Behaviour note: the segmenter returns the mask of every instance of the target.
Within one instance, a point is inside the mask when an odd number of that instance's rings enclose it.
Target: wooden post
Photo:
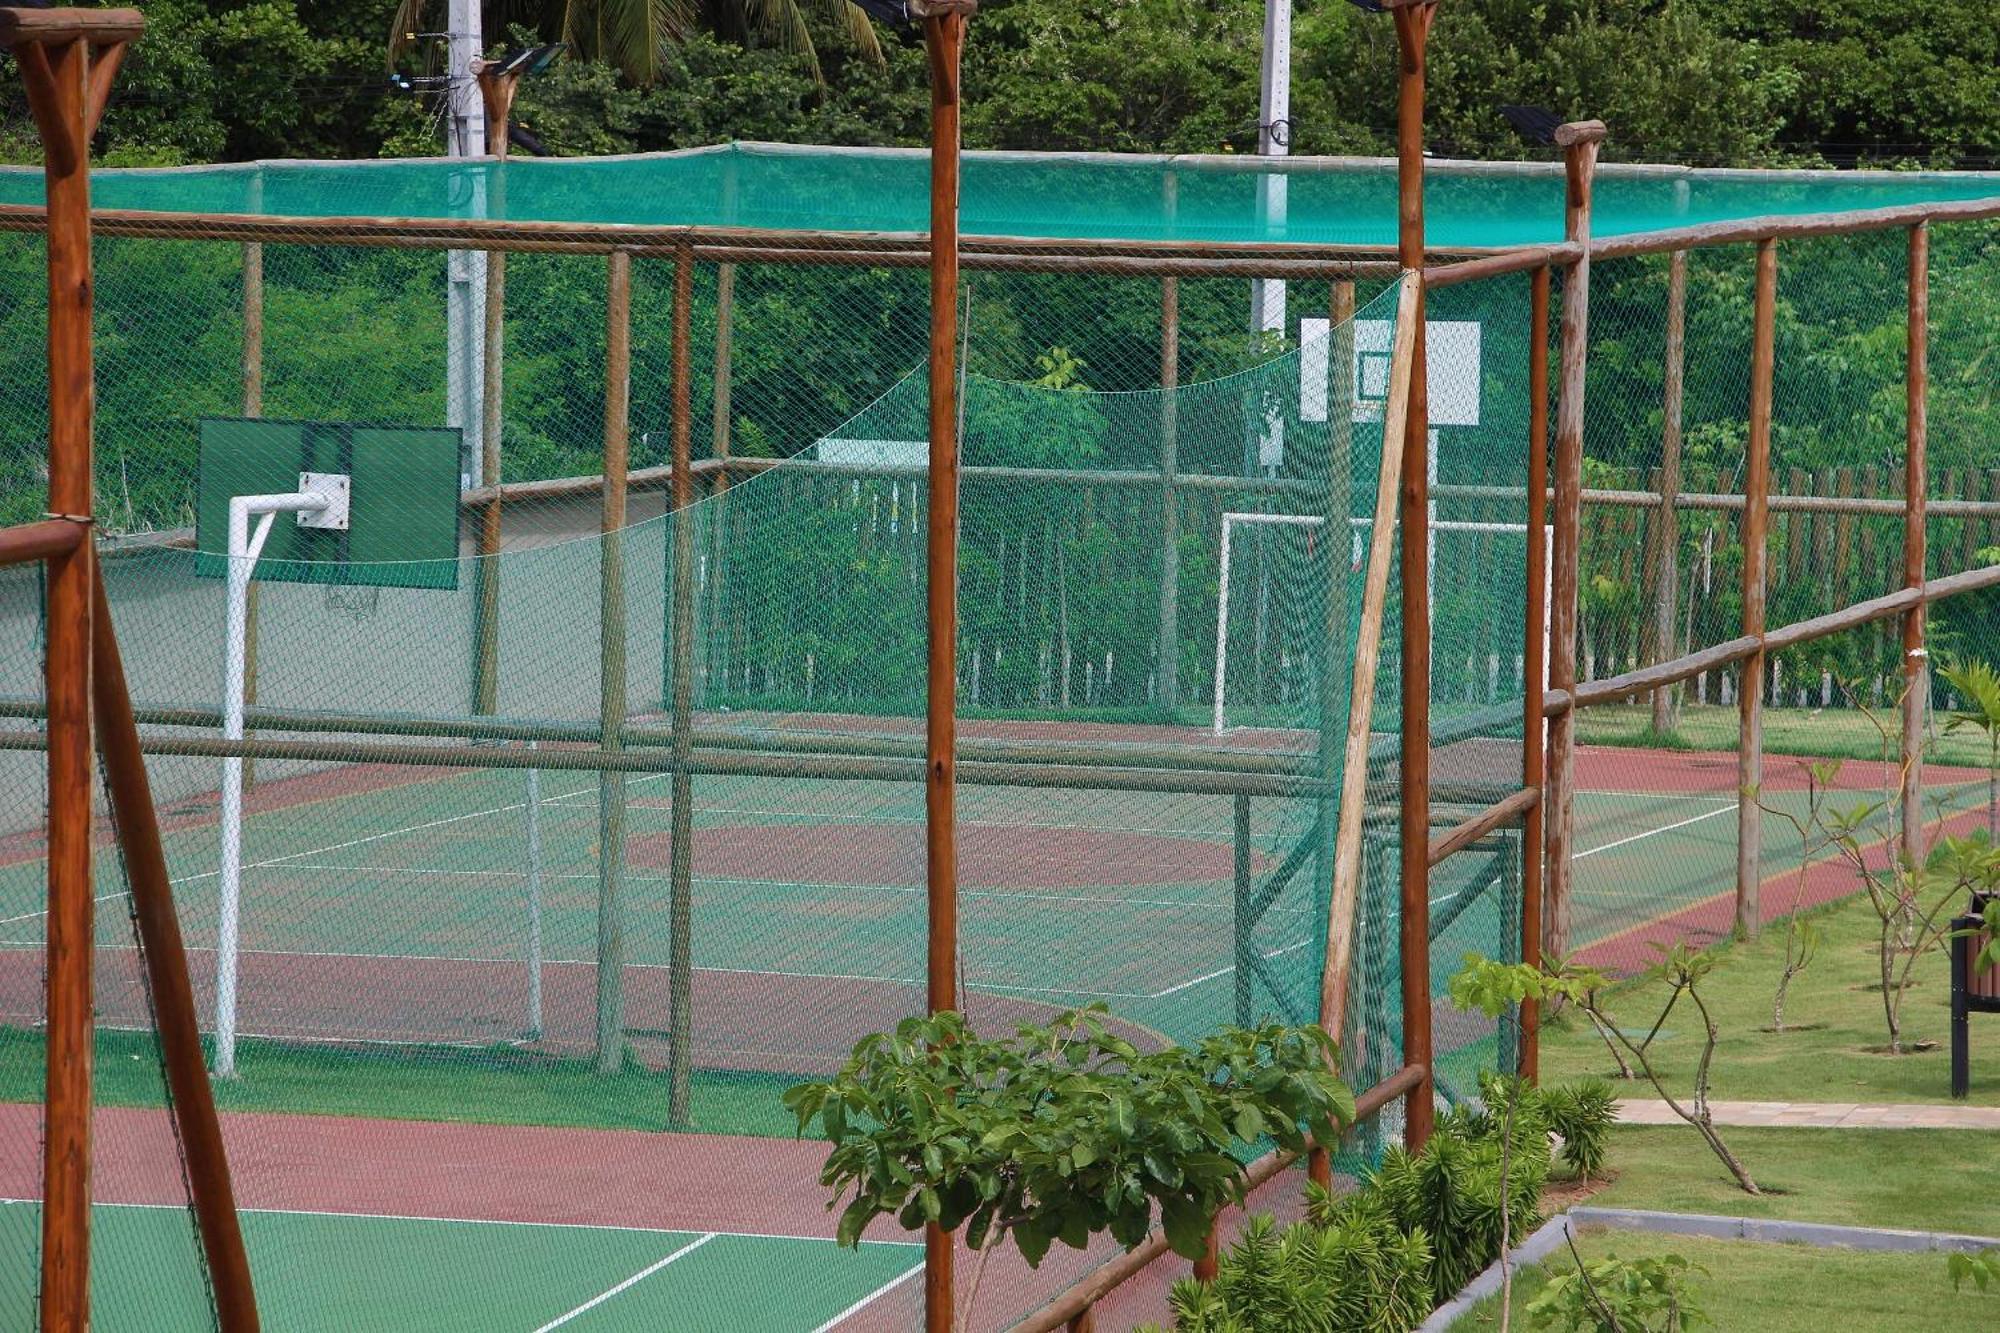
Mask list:
[[[1908,256],[1905,495],[1903,553],[1904,587],[1921,587],[1926,569],[1928,330],[1930,233],[1926,223],[1910,229]],[[1924,607],[1920,604],[1903,615],[1901,629],[1903,680],[1900,739],[1902,852],[1908,865],[1921,865],[1927,852],[1922,822],[1922,789],[1923,725],[1929,702],[1930,678]]]
[[[1768,576],[1768,503],[1770,476],[1770,442],[1774,381],[1776,284],[1776,241],[1766,238],[1757,247],[1749,417],[1744,478],[1742,598],[1742,625],[1744,636],[1760,636],[1765,629]],[[1766,654],[1761,647],[1744,659],[1739,693],[1738,794],[1739,809],[1735,931],[1739,938],[1755,938],[1761,926],[1761,809],[1758,802],[1762,776],[1762,726]]]
[[[1345,1033],[1360,883],[1364,868],[1368,764],[1378,666],[1404,461],[1404,429],[1413,392],[1418,276],[1408,273],[1402,277],[1395,323],[1388,398],[1384,408],[1381,458],[1350,688],[1352,702],[1348,714],[1320,996],[1319,1024],[1337,1038]],[[1316,1147],[1307,1163],[1311,1180],[1330,1188],[1330,1157],[1326,1147]]]
[[[497,557],[502,545],[502,459],[505,280],[507,252],[489,249],[485,270],[480,483],[488,493],[481,510],[475,570],[475,619],[474,714],[491,714],[497,711],[501,564]],[[503,162],[508,152],[508,123],[519,74],[501,74],[497,63],[481,62],[474,71],[484,105],[488,151]],[[505,170],[494,175],[496,211],[505,216]]]
[[[241,362],[242,413],[247,418],[260,418],[263,411],[264,243],[252,241],[243,245],[243,338]],[[246,707],[255,707],[257,700],[261,583],[252,581],[246,593],[244,698]],[[245,759],[241,779],[246,793],[255,785],[255,759]],[[261,166],[250,184],[256,207],[261,210]]]
[[[1547,526],[1550,269],[1546,265],[1533,271],[1531,294],[1529,447],[1526,479],[1527,513],[1526,609],[1523,650],[1523,714],[1522,787],[1545,794],[1547,726],[1543,716],[1547,657],[1549,552],[1543,536]],[[1546,798],[1529,809],[1523,818],[1522,851],[1521,961],[1530,967],[1541,966]],[[1518,1073],[1530,1083],[1538,1082],[1540,1008],[1532,998],[1521,1005]]]
[[[733,444],[733,306],[736,266],[732,263],[717,264],[711,441],[711,456],[724,462],[730,458]],[[706,698],[709,681],[724,667],[727,639],[724,609],[725,564],[728,554],[724,537],[726,515],[718,509],[709,533],[706,578],[706,632],[698,646],[699,658],[694,677],[701,682],[701,695]],[[730,487],[730,470],[725,466],[712,475],[710,494],[724,495]],[[735,175],[732,167],[725,176],[725,200],[732,200]]]
[[[615,249],[607,258],[607,349],[601,525],[600,634],[600,706],[601,746],[607,751],[621,751],[627,706],[626,671],[626,611],[621,535],[626,522],[629,449],[631,256]],[[599,778],[597,997],[597,1069],[606,1075],[621,1071],[624,1055],[623,965],[624,953],[622,900],[626,794],[624,773],[606,771]]]
[[[1233,906],[1232,919],[1234,928],[1233,973],[1234,1022],[1240,1027],[1249,1027],[1253,1020],[1253,985],[1252,964],[1255,922],[1252,915],[1254,884],[1251,839],[1251,810],[1249,794],[1237,794],[1233,801]]]
[[[1179,508],[1175,482],[1178,465],[1178,403],[1179,317],[1178,278],[1168,277],[1161,279],[1161,365],[1162,403],[1160,464],[1161,474],[1161,564],[1158,621],[1158,698],[1162,708],[1171,719],[1178,706],[1178,632]],[[1170,175],[1168,183],[1171,200],[1173,180]]]
[[[40,1316],[44,1330],[82,1330],[89,1326],[94,908],[92,869],[91,723],[94,545],[86,540],[47,560],[45,669],[47,788],[46,1051],[41,1229]],[[86,526],[93,523],[93,443],[92,271],[88,149],[126,45],[141,34],[145,21],[135,10],[42,10],[0,9],[0,42],[13,51],[43,145],[47,215],[49,425],[47,442],[50,516]]]
[[[1405,1098],[1405,1146],[1413,1151],[1424,1146],[1434,1126],[1429,938],[1430,666],[1428,420],[1425,305],[1421,274],[1425,262],[1424,183],[1424,126],[1426,47],[1436,0],[1423,0],[1394,9],[1399,51],[1398,155],[1399,265],[1417,272],[1409,397],[1400,483],[1401,593],[1400,911],[1399,938],[1404,1065],[1425,1070]]]
[[[1670,258],[1664,370],[1662,459],[1660,473],[1660,501],[1654,529],[1654,593],[1653,660],[1666,661],[1676,655],[1677,637],[1675,630],[1678,587],[1678,497],[1682,484],[1685,310],[1688,252],[1675,250]],[[1656,736],[1665,736],[1678,728],[1678,687],[1663,687],[1652,692],[1652,730]]]
[[[97,739],[130,889],[131,911],[138,935],[178,1140],[185,1159],[187,1185],[214,1294],[218,1325],[226,1333],[253,1333],[259,1326],[254,1291],[234,1200],[232,1183],[206,1066],[186,959],[148,777],[100,568],[93,570],[92,685],[98,724]]]
[[[1591,203],[1595,163],[1606,129],[1600,121],[1562,125],[1555,134],[1564,152],[1566,176],[1565,238],[1584,247],[1566,276],[1561,321],[1557,415],[1553,467],[1554,500],[1548,685],[1553,689],[1573,693],[1578,675],[1578,568],[1589,300]],[[1544,830],[1546,857],[1542,951],[1557,958],[1567,954],[1570,922],[1571,844],[1573,825],[1575,708],[1550,719],[1548,731],[1547,794]]]
[[[928,354],[927,667],[926,750],[927,1007],[932,1014],[957,1009],[958,917],[955,799],[956,712],[955,707],[959,498],[959,459],[954,366],[956,349],[959,255],[960,59],[973,0],[919,0],[931,83],[932,139],[930,162],[930,334]],[[954,1236],[932,1221],[925,1226],[925,1333],[952,1333],[954,1325]]]
[[[670,1124],[677,1128],[688,1126],[692,1044],[692,921],[691,856],[692,850],[691,723],[694,636],[696,605],[691,459],[691,329],[694,261],[691,246],[684,244],[676,252],[672,326],[672,464],[673,542],[672,638],[670,667],[674,768],[672,779],[669,936],[670,972],[669,1016]]]

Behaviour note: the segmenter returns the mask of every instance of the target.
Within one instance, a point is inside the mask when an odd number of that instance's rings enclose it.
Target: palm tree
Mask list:
[[[483,0],[488,32],[499,32],[507,21],[520,22],[565,43],[578,58],[606,63],[635,86],[651,86],[663,72],[662,48],[705,26],[728,35],[763,39],[802,58],[816,81],[822,77],[819,54],[807,20],[809,11],[833,21],[865,59],[880,66],[885,60],[876,32],[865,13],[849,0]],[[422,13],[435,0],[400,0],[391,22],[388,58],[392,62],[409,46],[409,35],[423,29]]]

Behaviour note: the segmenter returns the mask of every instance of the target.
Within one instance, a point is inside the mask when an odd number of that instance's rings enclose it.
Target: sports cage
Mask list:
[[[837,1251],[813,1143],[796,1141],[778,1094],[926,1004],[924,747],[929,297],[921,154],[741,145],[622,161],[299,164],[94,173],[96,550],[209,1064],[240,1243],[273,1327],[909,1328],[923,1305],[922,1248],[889,1229]],[[2000,489],[1971,465],[1988,439],[2000,185],[1992,176],[1598,169],[1586,140],[1560,164],[1426,164],[1431,213],[1421,269],[1396,262],[1391,163],[966,154],[958,328],[958,1004],[984,1030],[1097,1002],[1139,1044],[1192,1040],[1224,1022],[1338,1020],[1343,1074],[1372,1112],[1333,1160],[1350,1173],[1405,1132],[1405,1102],[1476,1094],[1479,1070],[1534,1067],[1533,1014],[1494,1027],[1442,998],[1460,956],[1563,953],[1630,970],[1655,938],[1718,937],[1765,920],[1764,803],[1794,800],[1790,761],[1762,757],[1762,708],[1803,703],[1881,712],[1920,829],[1979,818],[1981,774],[1911,764],[1943,699],[1924,646],[1986,653]],[[188,1098],[163,1072],[157,932],[99,813],[90,1277],[99,1327],[229,1327],[214,1213],[190,1214],[218,1162],[187,1148]],[[0,1325],[27,1326],[40,1299],[51,828],[57,568],[75,552],[0,573]],[[444,436],[458,486],[376,485],[388,559],[287,548],[248,579],[242,735],[224,725],[230,560],[208,517],[247,485],[235,442],[294,427],[344,441],[383,428]],[[41,174],[0,171],[0,489],[10,522],[66,513],[51,485]],[[1042,1330],[1147,1309],[1166,1264],[1157,1244],[1054,1251],[1037,1271],[996,1256],[972,1324]],[[1731,704],[1741,724],[1691,754],[1578,746],[1583,709],[1634,703],[1663,732],[1678,709]],[[1258,1158],[1260,1188],[1295,1195],[1305,1164]],[[455,554],[401,559],[397,542],[444,524]],[[229,817],[241,853],[227,894],[217,844]],[[241,761],[241,814],[226,816],[227,761]]]

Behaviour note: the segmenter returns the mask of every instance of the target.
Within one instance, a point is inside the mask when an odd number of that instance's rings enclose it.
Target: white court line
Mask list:
[[[325,846],[277,856],[244,865],[243,870],[271,868],[301,857],[313,856],[468,820],[525,809],[528,802],[524,801],[430,821]],[[219,869],[170,879],[170,886],[192,883],[219,876]],[[48,913],[46,908],[18,916],[0,919],[1,926],[44,916]],[[95,897],[95,903],[126,896],[126,889]],[[552,798],[558,800],[576,796],[591,789],[579,788]],[[654,780],[663,775],[654,774],[634,777],[632,783]]]
[[[1159,999],[1233,973],[1238,969],[1232,964],[1218,970],[1140,998]],[[1292,945],[1264,953],[1260,956],[1267,961],[1306,947],[1312,941],[1300,941]]]
[[[811,1333],[827,1333],[915,1275],[924,1270],[924,1263],[917,1263],[815,1328]]]
[[[1574,854],[1571,861],[1579,860],[1659,834],[1675,830],[1725,814],[1735,812],[1739,807],[1733,803],[1674,823],[1627,836]]]
[[[658,1261],[555,1319],[540,1326],[534,1333],[548,1333],[621,1293],[716,1238],[718,1233],[709,1232],[675,1250]]]
[[[686,1235],[690,1230],[612,1224],[539,1221],[508,1219],[445,1217],[377,1212],[353,1212],[329,1210],[238,1206],[238,1213],[279,1217],[288,1216],[478,1226],[492,1226],[616,1232],[649,1235]],[[712,1235],[736,1238],[838,1245],[833,1237],[780,1233],[721,1231]],[[118,1203],[93,1202],[92,1209],[116,1208],[187,1212],[187,1205],[176,1203]],[[862,1246],[920,1248],[923,1241],[862,1239]],[[0,1205],[40,1205],[38,1198],[0,1197]]]
[[[965,889],[960,896],[966,898],[1016,899],[1070,903],[1099,903],[1126,906],[1192,907],[1214,910],[1234,910],[1233,902],[1194,900],[1182,900],[1046,893],[1029,891]],[[922,887],[872,884],[821,884],[803,881],[696,875],[698,883],[735,887],[768,887],[805,890],[836,896],[847,891],[915,896],[927,892]],[[444,877],[498,877],[527,878],[527,872],[506,870],[463,870],[436,868],[363,866],[292,862],[285,868],[325,872]],[[544,873],[542,879],[598,881],[596,872]],[[626,874],[626,884],[671,883],[670,877]],[[1271,908],[1272,913],[1297,914],[1310,910],[1304,907]]]

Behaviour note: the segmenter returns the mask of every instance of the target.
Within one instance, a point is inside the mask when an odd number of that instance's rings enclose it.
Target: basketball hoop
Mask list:
[[[369,620],[377,609],[381,590],[379,586],[354,584],[328,583],[324,585],[324,603],[328,611],[357,623]]]

